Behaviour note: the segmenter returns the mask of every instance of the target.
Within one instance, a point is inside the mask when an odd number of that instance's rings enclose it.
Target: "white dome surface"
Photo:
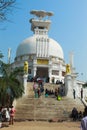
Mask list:
[[[30,37],[24,40],[18,47],[16,53],[16,57],[17,57],[28,54],[36,54],[36,36],[31,36],[33,37]],[[51,38],[49,38],[49,56],[53,56],[58,57],[62,59],[64,58],[63,53],[63,51],[61,47],[58,43],[59,42],[57,42]]]

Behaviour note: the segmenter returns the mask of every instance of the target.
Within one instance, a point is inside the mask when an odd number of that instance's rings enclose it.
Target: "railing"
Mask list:
[[[84,98],[82,99],[81,100],[86,108],[87,104],[87,103]]]

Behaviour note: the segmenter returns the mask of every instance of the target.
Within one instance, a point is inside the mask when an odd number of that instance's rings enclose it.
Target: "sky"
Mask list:
[[[73,52],[74,60],[74,66],[76,69],[77,74],[78,72],[78,76],[77,78],[81,80],[87,81],[87,0],[16,0],[16,2],[13,8],[9,11],[7,16],[8,20],[3,22],[0,22],[0,51],[3,53],[4,57],[3,59],[6,63],[8,60],[7,61],[8,48],[11,48],[11,62],[13,62],[15,57],[16,57],[16,51],[19,44],[25,39],[33,35],[33,33],[31,30],[31,25],[29,22],[30,19],[34,17],[30,13],[30,11],[33,10],[41,10],[50,11],[54,13],[54,14],[50,19],[52,22],[50,27],[49,36],[51,38],[52,38],[58,42],[61,46],[63,50],[64,54],[64,59],[66,63],[69,63],[69,56],[70,52]]]

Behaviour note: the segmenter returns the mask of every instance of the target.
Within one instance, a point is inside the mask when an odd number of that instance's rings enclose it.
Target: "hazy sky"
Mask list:
[[[6,21],[2,23],[0,23],[0,49],[1,51],[4,55],[4,59],[7,63],[7,56],[8,48],[11,48],[11,62],[13,62],[16,55],[16,50],[19,44],[25,39],[33,34],[33,33],[31,30],[31,24],[29,23],[29,19],[33,18],[33,17],[30,13],[31,10],[41,10],[50,11],[54,13],[54,16],[51,17],[52,22],[49,33],[49,37],[50,37],[56,40],[61,46],[64,52],[64,56],[66,64],[67,63],[69,63],[69,52],[73,51],[74,55],[74,65],[76,69],[76,73],[77,71],[79,73],[78,78],[82,79],[83,80],[87,80],[87,0],[17,0],[17,1],[14,8],[13,8],[10,13],[9,11],[8,20],[12,22],[10,22]]]

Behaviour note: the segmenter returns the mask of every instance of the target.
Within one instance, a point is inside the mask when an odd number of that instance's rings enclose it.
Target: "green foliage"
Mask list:
[[[16,99],[22,96],[24,92],[24,88],[22,83],[18,80],[18,76],[21,77],[19,76],[23,76],[23,70],[22,68],[18,68],[12,69],[11,64],[7,64],[2,62],[0,64],[0,72],[2,76],[0,78],[0,101],[1,105],[12,105],[12,104],[14,100],[15,99]]]
[[[87,86],[87,81],[84,85],[83,83],[83,88],[86,88]]]
[[[0,59],[4,57],[2,53],[0,51]]]

